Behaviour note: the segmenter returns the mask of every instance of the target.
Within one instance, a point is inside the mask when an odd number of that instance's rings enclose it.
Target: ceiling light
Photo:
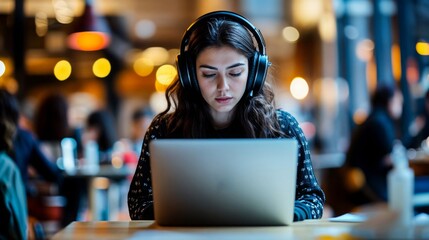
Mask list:
[[[84,12],[78,21],[74,30],[68,37],[68,45],[71,49],[83,51],[95,51],[100,50],[105,48],[109,45],[110,41],[110,35],[108,25],[104,18],[95,14],[92,6],[88,0],[87,0],[85,4]]]

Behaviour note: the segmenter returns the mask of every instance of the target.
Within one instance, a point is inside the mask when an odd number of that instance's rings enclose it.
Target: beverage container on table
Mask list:
[[[388,203],[389,209],[397,213],[397,218],[395,222],[396,226],[401,227],[408,227],[412,225],[414,215],[413,206],[414,184],[414,172],[409,166],[405,148],[402,144],[398,142],[394,146],[391,156],[393,163],[393,168],[388,174]]]
[[[84,147],[84,169],[92,172],[96,172],[98,171],[100,166],[99,161],[99,148],[97,142],[91,140],[86,143]]]
[[[74,152],[76,147],[76,141],[72,138],[63,138],[61,142],[62,160],[62,164],[64,169],[67,173],[71,174],[75,173],[76,169],[76,160]]]

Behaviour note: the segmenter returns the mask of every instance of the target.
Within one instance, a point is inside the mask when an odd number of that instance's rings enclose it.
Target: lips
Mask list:
[[[232,97],[217,97],[215,98],[216,102],[217,102],[221,104],[225,104],[229,103],[232,99]]]

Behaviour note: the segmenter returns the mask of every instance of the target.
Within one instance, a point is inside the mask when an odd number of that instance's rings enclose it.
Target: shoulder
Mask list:
[[[17,166],[13,160],[12,160],[8,154],[3,151],[1,152],[0,153],[0,163],[1,161],[0,172],[1,178],[3,179],[8,176],[15,175],[20,175],[19,170]]]
[[[37,144],[37,141],[34,135],[28,130],[21,128],[17,128],[17,131],[14,140],[14,149],[19,148],[17,147],[29,146]]]
[[[161,115],[157,114],[159,115],[155,116],[150,125],[147,132],[152,139],[164,136],[166,133],[167,121],[169,117],[169,114]]]
[[[22,138],[29,139],[33,139],[35,138],[33,134],[28,130],[18,127],[17,129],[16,136],[18,136]]]
[[[385,129],[389,129],[393,123],[389,116],[387,112],[379,110],[374,110],[369,116],[365,122],[364,122],[363,126],[367,127],[365,128],[370,128],[376,130]]]
[[[278,109],[276,110],[277,118],[278,122],[281,129],[287,136],[291,136],[298,131],[301,131],[300,127],[298,122],[294,116],[288,112],[282,109]]]

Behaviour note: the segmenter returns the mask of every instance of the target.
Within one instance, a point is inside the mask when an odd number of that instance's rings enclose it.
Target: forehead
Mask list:
[[[231,47],[227,46],[217,46],[213,47],[208,47],[201,51],[197,57],[197,63],[203,64],[212,62],[213,63],[234,62],[241,62],[245,60],[247,60],[246,56],[237,50]]]

